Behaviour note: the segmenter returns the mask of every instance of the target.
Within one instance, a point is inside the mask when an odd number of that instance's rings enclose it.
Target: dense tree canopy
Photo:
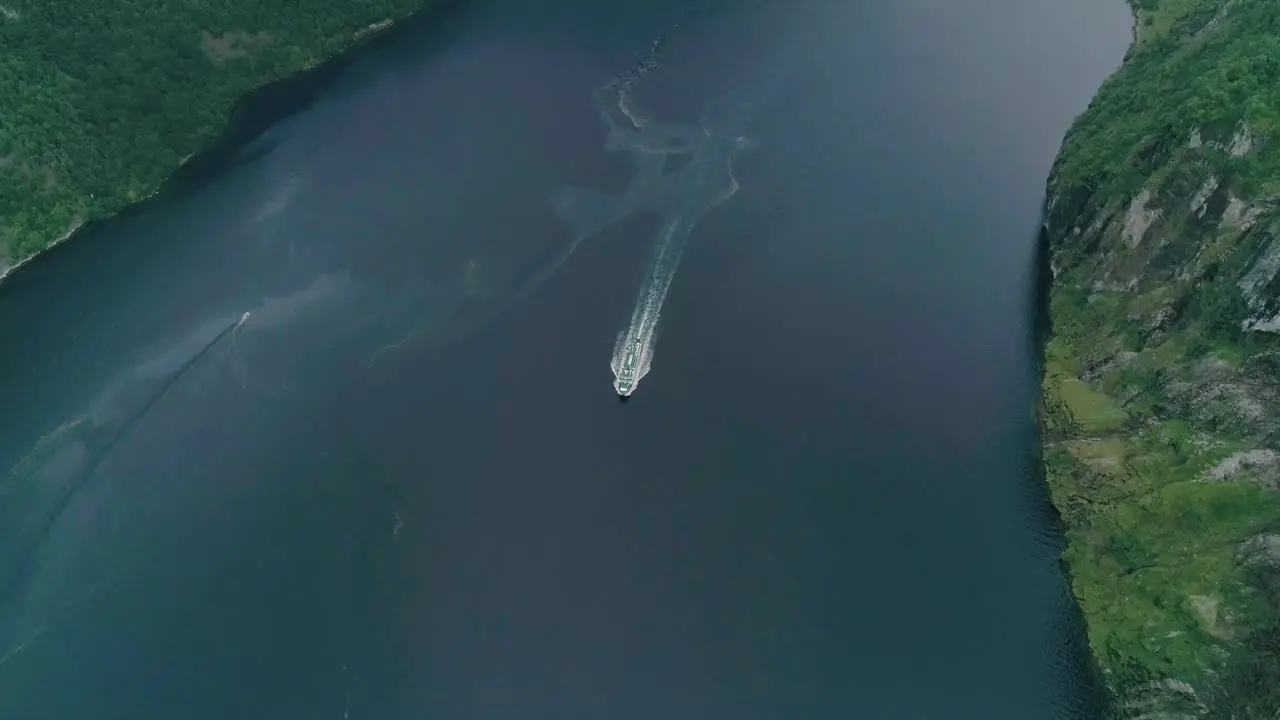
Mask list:
[[[1177,146],[1185,146],[1194,131],[1200,130],[1206,142],[1229,140],[1244,121],[1255,138],[1269,138],[1280,124],[1280,2],[1273,0],[1131,0],[1138,14],[1138,39],[1123,70],[1107,81],[1068,136],[1055,171],[1056,182],[1064,186],[1092,186],[1107,196],[1126,194],[1146,183],[1151,166],[1143,157],[1168,157]],[[1223,175],[1235,177],[1246,194],[1280,196],[1280,154],[1274,146],[1263,146],[1241,158],[1222,151],[1212,158]]]
[[[193,0],[0,0],[0,187],[0,262],[13,263],[48,246],[81,222],[106,216],[151,193],[184,158],[206,146],[220,131],[236,99],[254,87],[302,69],[354,43],[365,27],[384,20],[401,18],[419,8],[425,0]]]

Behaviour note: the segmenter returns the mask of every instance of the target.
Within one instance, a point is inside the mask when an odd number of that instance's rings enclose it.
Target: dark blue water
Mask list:
[[[254,99],[227,145],[196,162],[155,200],[80,235],[0,284],[0,610],[0,718],[233,718],[1091,718],[1098,693],[1056,558],[1060,544],[1039,483],[1034,422],[1035,229],[1045,176],[1064,129],[1121,56],[1131,26],[1120,0],[821,1],[493,2],[464,3],[408,24],[352,59]],[[609,366],[616,334],[626,327],[669,204],[637,209],[581,242],[550,201],[566,185],[625,194],[636,158],[609,149],[593,92],[620,77],[653,123],[701,127],[698,119],[730,117],[756,147],[731,158],[738,191],[697,218],[663,308],[652,370],[629,403],[618,403]]]

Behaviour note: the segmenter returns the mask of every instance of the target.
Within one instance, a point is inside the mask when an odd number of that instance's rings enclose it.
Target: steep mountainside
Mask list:
[[[263,0],[0,0],[0,219],[0,271],[55,242],[86,221],[107,216],[151,193],[187,156],[207,146],[219,134],[236,99],[268,81],[302,70],[422,7],[428,0]]]
[[[1122,67],[1103,87],[1069,133],[1049,180],[1045,225],[1054,275],[1051,302],[1052,334],[1045,357],[1045,461],[1051,493],[1068,529],[1066,560],[1087,623],[1089,640],[1121,718],[1280,718],[1280,211],[1280,0],[1133,0],[1136,39]]]

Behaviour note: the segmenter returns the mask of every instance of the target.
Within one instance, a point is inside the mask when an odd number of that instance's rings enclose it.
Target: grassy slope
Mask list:
[[[220,131],[236,98],[259,85],[305,68],[351,45],[363,28],[385,19],[400,19],[422,6],[426,0],[191,0],[0,0],[0,173],[0,269],[46,247],[80,223],[111,214],[151,193],[184,158],[206,146]]]
[[[1067,565],[1087,622],[1089,639],[1121,717],[1280,718],[1280,626],[1277,559],[1257,550],[1270,533],[1280,532],[1279,470],[1264,453],[1280,446],[1280,344],[1273,333],[1245,332],[1241,321],[1274,305],[1274,297],[1245,294],[1238,283],[1272,245],[1276,228],[1271,199],[1280,196],[1280,151],[1269,141],[1280,118],[1280,0],[1135,0],[1137,40],[1121,70],[1109,80],[1069,134],[1050,180],[1047,216],[1056,279],[1050,302],[1054,333],[1045,353],[1046,465],[1051,492],[1068,528]],[[1238,472],[1212,472],[1215,466],[1240,452],[1263,461],[1239,464]],[[1144,191],[1133,213],[1129,203]]]

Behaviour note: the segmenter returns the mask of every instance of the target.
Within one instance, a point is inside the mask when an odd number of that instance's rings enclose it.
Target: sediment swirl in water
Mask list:
[[[614,81],[597,92],[598,113],[608,128],[606,149],[630,152],[637,171],[625,191],[611,196],[589,188],[568,187],[558,190],[552,200],[559,215],[572,226],[579,237],[590,236],[640,210],[657,211],[662,218],[654,253],[628,327],[619,334],[611,366],[615,376],[615,390],[622,396],[629,396],[650,369],[662,306],[678,268],[684,246],[696,223],[712,208],[731,197],[739,188],[731,167],[735,153],[752,145],[735,131],[744,123],[745,103],[725,113],[705,112],[700,126],[655,123],[638,114],[628,94],[630,83]],[[672,172],[663,172],[667,155],[689,155],[688,162]]]

